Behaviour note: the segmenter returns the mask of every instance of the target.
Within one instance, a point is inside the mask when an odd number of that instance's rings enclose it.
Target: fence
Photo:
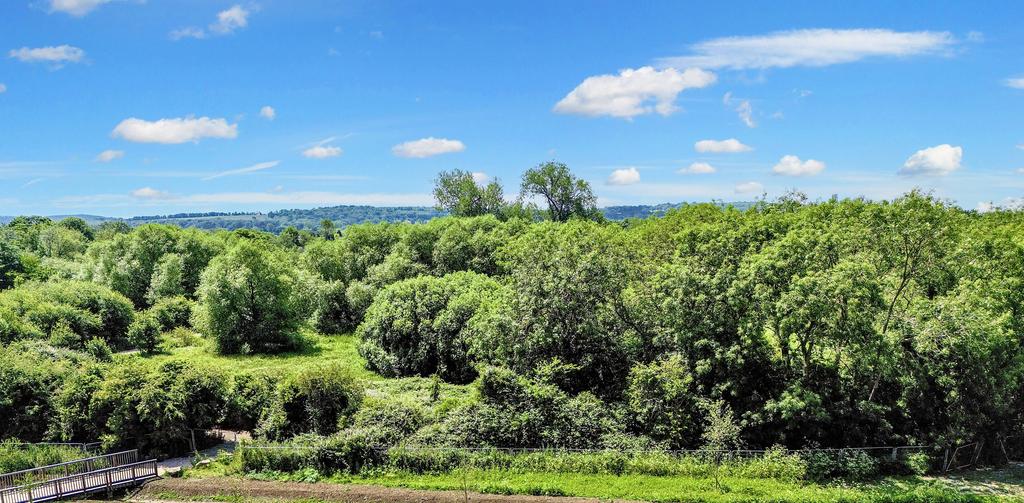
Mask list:
[[[137,451],[132,450],[80,459],[72,461],[18,471],[0,475],[0,488],[6,488],[33,483],[39,481],[91,472],[101,469],[136,463],[138,459]]]
[[[0,503],[37,503],[56,500],[69,497],[86,495],[134,485],[158,476],[156,459],[125,464],[53,479],[36,482],[14,487],[0,489]]]

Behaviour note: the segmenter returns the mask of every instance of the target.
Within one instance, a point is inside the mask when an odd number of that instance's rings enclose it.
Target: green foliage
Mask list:
[[[155,351],[160,341],[161,325],[160,321],[153,315],[146,315],[138,316],[129,327],[127,333],[127,340],[131,346],[138,349],[142,352],[147,354]]]
[[[74,377],[59,395],[56,404],[58,412],[61,439],[102,439],[106,448],[137,448],[149,455],[169,456],[189,452],[192,435],[191,429],[209,429],[221,422],[227,399],[226,378],[216,369],[199,367],[184,361],[172,360],[154,366],[134,358],[103,368],[87,369]]]
[[[411,441],[414,445],[445,446],[467,446],[581,448],[598,448],[606,434],[623,429],[604,404],[592,394],[587,393],[571,396],[551,384],[527,380],[506,369],[491,367],[485,370],[476,384],[478,399],[452,411],[437,427],[421,430]]]
[[[648,364],[638,364],[631,370],[627,392],[628,410],[632,416],[631,420],[632,428],[637,431],[645,432],[657,441],[666,442],[672,448],[683,448],[694,445],[701,429],[699,404],[695,392],[693,378],[680,355],[673,354],[661,360]]]
[[[369,367],[383,375],[392,377],[417,375],[425,377],[436,374],[448,382],[464,383],[473,379],[476,373],[470,362],[468,334],[474,324],[482,324],[481,318],[490,314],[483,307],[488,300],[500,295],[500,285],[492,279],[473,273],[461,272],[438,278],[423,276],[392,284],[379,293],[367,311],[365,321],[360,325],[358,333],[362,341],[360,352],[367,360]]]
[[[0,441],[0,473],[7,473],[25,470],[38,467],[70,461],[89,456],[83,450],[69,446],[42,445],[28,446],[19,443],[13,440]]]
[[[304,316],[297,289],[297,279],[294,269],[287,266],[285,257],[251,242],[241,241],[226,253],[215,258],[203,274],[194,322],[197,329],[213,339],[219,352],[228,354],[278,352],[294,348],[297,343],[297,331]]]
[[[473,173],[459,169],[440,173],[435,181],[434,195],[437,209],[449,212],[453,216],[471,217],[489,214],[497,216],[502,213],[505,203],[503,199],[503,189],[498,181],[492,181],[485,186],[477,182]]]
[[[303,433],[313,433],[321,435],[329,435],[343,428],[363,401],[364,387],[348,368],[338,364],[332,364],[323,366],[306,368],[282,381],[278,387],[277,396],[270,412],[266,414],[259,428],[259,433],[263,436],[274,439],[286,438]]]
[[[596,207],[596,198],[593,194],[590,185],[584,180],[575,177],[565,164],[554,162],[546,162],[526,171],[523,175],[520,192],[521,196],[526,197],[533,195],[544,199],[548,207],[548,216],[552,221],[563,222],[572,218],[595,219],[601,219]]]
[[[168,331],[178,327],[190,327],[190,319],[195,303],[184,296],[174,296],[162,298],[154,303],[146,312],[160,323],[160,331]]]
[[[113,348],[122,349],[128,346],[126,335],[128,327],[134,318],[134,313],[131,303],[121,295],[97,284],[79,281],[63,281],[51,283],[28,283],[18,288],[0,293],[0,342],[49,336],[59,345],[81,349],[91,338],[100,338]]]

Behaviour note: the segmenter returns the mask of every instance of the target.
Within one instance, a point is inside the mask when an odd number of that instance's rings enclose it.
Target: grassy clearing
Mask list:
[[[385,378],[365,369],[365,361],[358,353],[359,338],[351,334],[339,335],[323,335],[312,332],[302,334],[307,343],[300,350],[273,355],[219,355],[212,351],[205,342],[198,345],[174,348],[149,358],[157,362],[173,359],[184,359],[196,364],[220,368],[232,373],[263,371],[274,373],[291,373],[308,366],[319,365],[326,363],[339,362],[349,367],[365,380],[381,380]]]
[[[393,379],[385,378],[366,368],[366,361],[358,352],[359,338],[353,334],[327,335],[309,331],[302,334],[307,343],[300,350],[273,355],[221,355],[214,352],[206,341],[199,338],[198,343],[182,347],[175,347],[146,358],[158,363],[173,359],[182,359],[198,365],[218,368],[230,374],[237,374],[257,371],[277,375],[284,375],[297,372],[307,367],[323,365],[329,363],[340,363],[351,369],[366,385],[369,396],[402,398],[411,399],[424,404],[430,402],[432,379],[415,377]],[[443,399],[456,400],[465,399],[469,393],[469,386],[440,383],[440,395]]]

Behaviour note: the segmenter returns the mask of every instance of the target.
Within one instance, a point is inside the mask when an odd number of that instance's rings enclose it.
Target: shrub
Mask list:
[[[203,274],[194,322],[197,328],[215,341],[217,351],[224,354],[249,353],[275,353],[295,348],[298,342],[297,330],[305,314],[296,289],[297,278],[295,270],[286,264],[286,258],[254,243],[242,240],[226,254],[215,257]]]
[[[195,303],[183,296],[179,296],[165,297],[157,300],[147,312],[159,322],[161,331],[168,331],[180,327],[190,327],[190,318]]]
[[[262,372],[250,372],[233,375],[227,406],[225,422],[226,427],[242,430],[254,430],[270,411],[274,403],[277,384],[277,378]]]
[[[62,281],[50,283],[27,283],[16,289],[0,293],[0,339],[14,340],[51,335],[55,328],[58,332],[56,339],[64,346],[79,349],[84,348],[86,342],[94,337],[103,339],[115,350],[127,347],[126,334],[128,326],[134,318],[134,312],[131,302],[121,295],[103,286],[84,281]]]
[[[147,314],[138,317],[129,327],[127,337],[129,343],[134,347],[147,354],[155,352],[160,340],[161,324],[154,316]]]
[[[672,354],[660,360],[649,364],[638,364],[631,370],[626,394],[628,402],[632,428],[648,435],[656,441],[668,442],[669,446],[676,449],[694,445],[699,436],[700,426],[700,412],[694,380],[681,355]]]
[[[363,399],[364,389],[361,382],[355,377],[349,369],[338,364],[330,364],[322,366],[307,368],[296,374],[289,377],[280,383],[273,408],[261,423],[259,433],[264,436],[274,439],[281,439],[304,433],[327,435],[337,432],[358,408]]]
[[[386,376],[428,376],[436,374],[447,382],[464,383],[475,378],[475,369],[471,366],[467,337],[468,327],[487,314],[481,307],[486,299],[497,295],[501,287],[496,281],[476,273],[460,272],[439,278],[424,276],[398,282],[387,287],[376,296],[357,332],[362,340],[359,351],[366,359],[370,368]]]
[[[179,327],[166,332],[162,336],[161,348],[164,350],[169,350],[177,348],[192,347],[200,346],[204,343],[204,339],[197,333],[187,328]]]
[[[878,474],[878,461],[863,451],[857,450],[843,450],[830,451],[811,451],[803,453],[802,457],[806,462],[806,473],[808,478],[815,481],[823,481],[833,479],[842,479],[859,481],[868,479]]]
[[[113,355],[112,351],[104,340],[97,338],[93,338],[86,343],[85,350],[86,353],[94,357],[97,361],[104,362],[111,362]]]
[[[506,369],[493,367],[485,370],[476,384],[478,400],[453,410],[436,428],[427,428],[414,435],[410,441],[417,445],[435,445],[520,448],[526,447],[577,448],[598,448],[606,434],[621,431],[622,427],[614,418],[603,403],[593,395],[585,392],[573,397],[551,384],[527,380]]]
[[[931,469],[931,458],[927,452],[915,452],[906,456],[903,460],[907,470],[913,475],[922,476],[928,473]]]

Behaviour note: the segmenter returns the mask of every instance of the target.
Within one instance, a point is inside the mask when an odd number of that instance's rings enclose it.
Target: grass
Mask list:
[[[464,472],[425,474],[392,471],[357,475],[339,475],[323,478],[310,474],[284,474],[275,472],[250,474],[252,479],[288,482],[320,482],[369,485],[394,488],[466,491],[486,494],[589,497],[603,500],[616,499],[659,502],[697,502],[720,503],[755,502],[774,503],[797,502],[828,503],[890,502],[894,503],[933,502],[1003,502],[1022,500],[1004,495],[988,495],[962,491],[941,481],[916,478],[892,478],[870,483],[849,485],[837,484],[827,485],[770,479],[723,477],[721,490],[717,489],[713,479],[708,477],[672,476],[545,473],[496,470],[468,470]],[[224,476],[216,471],[203,474],[192,473],[189,478],[200,478],[204,476]]]
[[[185,359],[198,365],[205,365],[220,368],[233,373],[240,373],[252,371],[265,371],[277,374],[290,373],[305,367],[332,362],[341,362],[356,372],[358,377],[367,380],[380,380],[384,378],[373,372],[366,369],[366,362],[358,353],[359,338],[351,334],[339,335],[323,335],[312,332],[302,334],[306,342],[305,346],[296,351],[271,355],[218,355],[205,344],[176,348],[148,357],[157,362],[173,359]]]
[[[392,473],[369,476],[360,476],[337,480],[343,482],[433,490],[463,490],[494,494],[513,494],[590,497],[604,499],[623,499],[662,502],[881,502],[1001,501],[996,497],[965,494],[944,484],[913,479],[889,479],[871,484],[845,486],[809,484],[771,479],[758,479],[726,477],[722,479],[722,490],[717,489],[713,479],[681,476],[671,476],[584,474],[514,473],[505,471],[487,470],[430,475],[403,473]]]
[[[326,335],[308,331],[302,334],[306,342],[303,347],[296,351],[271,355],[222,355],[215,353],[206,341],[194,345],[174,348],[146,357],[157,363],[172,359],[183,359],[201,366],[207,366],[221,369],[231,374],[236,374],[257,371],[275,375],[283,375],[297,372],[306,367],[338,362],[350,368],[357,377],[365,381],[369,395],[413,399],[421,403],[428,403],[432,379],[422,377],[386,378],[366,368],[366,361],[358,352],[359,338],[353,334]],[[469,396],[469,386],[441,383],[441,398],[460,400]]]

